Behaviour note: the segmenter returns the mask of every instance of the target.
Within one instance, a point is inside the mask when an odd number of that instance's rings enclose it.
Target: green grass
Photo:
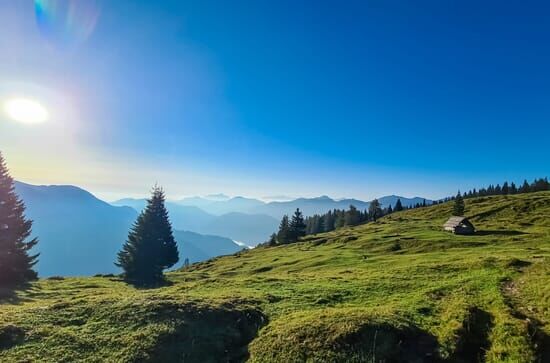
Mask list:
[[[374,223],[309,237],[303,242],[287,246],[257,249],[196,264],[186,270],[167,274],[171,285],[156,289],[136,289],[123,283],[116,277],[68,278],[61,280],[42,280],[0,303],[0,361],[89,362],[179,361],[184,362],[250,361],[255,362],[321,362],[330,361],[353,362],[398,361],[406,357],[411,361],[472,361],[480,357],[488,362],[531,362],[550,358],[546,350],[550,330],[550,192],[502,197],[488,197],[465,201],[467,214],[480,232],[473,236],[456,236],[440,230],[453,207],[448,204],[397,213]]]

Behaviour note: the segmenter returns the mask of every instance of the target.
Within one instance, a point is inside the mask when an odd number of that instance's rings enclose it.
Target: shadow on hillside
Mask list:
[[[171,286],[174,284],[172,281],[165,279],[157,281],[148,281],[148,282],[120,279],[120,281],[124,282],[132,286],[137,289],[142,290],[157,289]],[[110,280],[114,281],[114,278]]]
[[[17,292],[29,291],[32,289],[32,285],[28,283],[23,285],[8,287],[0,287],[0,304],[18,304],[31,300],[22,296]]]
[[[485,362],[485,353],[490,347],[490,342],[489,335],[491,330],[494,325],[494,317],[489,313],[476,307],[471,307],[461,330],[458,333],[459,340],[455,351],[450,358],[450,362]]]
[[[243,310],[238,310],[230,303],[223,307],[209,307],[185,304],[162,303],[156,307],[155,311],[149,318],[157,322],[169,322],[175,328],[157,337],[154,345],[147,351],[147,355],[152,358],[147,362],[244,362],[248,360],[250,355],[248,348],[249,344],[257,335],[259,330],[268,323],[267,318],[260,310],[250,308]]]
[[[476,230],[475,235],[482,236],[492,236],[490,235],[497,236],[514,236],[527,234],[527,233],[519,231],[513,230],[480,230],[482,231],[477,231]]]

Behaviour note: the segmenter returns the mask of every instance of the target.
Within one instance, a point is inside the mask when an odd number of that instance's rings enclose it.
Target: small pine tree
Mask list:
[[[36,238],[28,240],[31,234],[32,225],[32,221],[25,219],[25,207],[23,201],[19,199],[15,191],[14,181],[10,175],[2,155],[0,152],[0,287],[15,287],[37,278],[37,273],[33,270],[33,266],[37,263],[38,254],[30,255],[30,250],[39,242]]]
[[[456,196],[454,202],[453,211],[453,215],[456,216],[463,216],[465,211],[465,206],[464,201],[460,192],[461,191],[459,191]]]
[[[377,219],[383,215],[383,214],[380,203],[379,203],[378,199],[374,199],[374,200],[370,202],[368,212],[369,210],[369,216],[372,221],[376,222]]]
[[[395,205],[394,211],[397,212],[402,211],[403,209],[402,203],[400,199],[398,199]]]
[[[155,186],[152,193],[152,197],[148,200],[146,208],[141,212],[129,233],[128,239],[119,253],[116,265],[124,270],[124,276],[127,281],[138,284],[146,284],[157,283],[163,280],[163,271],[175,265],[179,259],[179,254],[177,244],[173,236],[172,229],[165,203],[165,196],[162,189]]]
[[[274,232],[270,237],[268,241],[267,240],[267,245],[271,247],[276,246],[277,244],[277,236]]]
[[[279,226],[279,230],[277,234],[277,240],[279,244],[286,244],[291,242],[290,234],[290,230],[289,219],[287,215],[284,215],[281,221]]]
[[[303,216],[301,211],[297,208],[291,220],[289,225],[290,227],[290,238],[292,242],[293,242],[297,241],[300,237],[302,237],[306,235],[306,225],[305,225]]]
[[[391,205],[392,204],[390,204],[387,209],[387,214],[391,214],[393,213],[393,209]]]

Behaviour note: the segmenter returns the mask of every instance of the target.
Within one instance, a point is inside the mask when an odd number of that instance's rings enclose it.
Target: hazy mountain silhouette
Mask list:
[[[370,202],[363,201],[356,199],[347,199],[335,200],[327,196],[312,198],[300,198],[290,201],[279,201],[266,203],[250,211],[256,213],[266,214],[276,218],[281,218],[284,214],[291,215],[298,207],[307,216],[318,214],[323,214],[330,210],[337,209],[348,209],[351,204],[361,210],[368,209]],[[418,197],[412,198],[401,197],[392,195],[379,198],[382,207],[386,207],[390,205],[394,206],[399,197],[404,207],[418,203],[422,203],[423,199]],[[431,202],[429,199],[427,202]]]
[[[252,246],[264,241],[274,232],[277,227],[279,222],[276,218],[263,214],[252,214],[237,212],[232,212],[219,215],[210,214],[196,206],[192,206],[182,205],[177,202],[167,202],[166,205],[169,211],[171,221],[174,228],[178,230],[182,230],[191,231],[203,234],[223,236],[235,240],[242,242],[247,245]],[[118,206],[128,206],[140,211],[145,205],[146,199],[122,199],[112,203]],[[250,199],[237,197],[231,199],[232,203],[226,205],[218,211],[232,207],[238,208],[244,204],[248,203]],[[198,199],[206,200],[199,197]]]
[[[244,249],[229,238],[211,235],[202,235],[197,233],[186,231],[178,231],[174,231],[174,236],[178,243],[178,247],[180,250],[180,262],[178,266],[182,265],[185,258],[188,258],[191,263],[205,260],[216,256],[232,254]]]
[[[243,213],[251,213],[255,208],[265,204],[263,201],[256,199],[237,196],[229,199],[223,200],[216,199],[216,200],[198,197],[185,198],[176,202],[181,205],[198,207],[211,214],[218,215],[222,215],[228,213],[238,212]]]
[[[137,216],[136,210],[128,207],[115,207],[98,199],[91,194],[79,188],[71,186],[37,186],[16,182],[16,191],[24,201],[27,208],[26,215],[33,220],[33,235],[40,239],[36,250],[41,253],[37,267],[39,274],[43,276],[60,275],[89,275],[97,273],[104,273],[117,271],[113,263],[119,249],[127,236],[129,228]]]
[[[222,215],[217,217],[197,231],[204,233],[227,236],[234,240],[242,242],[250,246],[254,246],[267,240],[271,233],[275,232],[279,224],[279,220],[271,216],[263,214],[250,214],[234,212]]]
[[[217,217],[208,213],[196,206],[187,206],[172,202],[167,201],[165,206],[169,209],[171,223],[174,229],[181,230],[200,232],[201,228],[209,223]],[[141,199],[125,198],[111,203],[112,205],[119,206],[125,206],[130,207],[139,212],[146,206],[146,199]]]
[[[247,214],[268,215],[278,220],[285,214],[290,215],[299,207],[306,216],[325,213],[330,210],[337,209],[348,209],[351,204],[361,210],[368,209],[370,202],[351,198],[336,200],[326,196],[321,196],[314,198],[301,198],[285,201],[274,201],[267,203],[257,199],[241,197],[236,197],[225,200],[212,200],[208,198],[196,197],[186,198],[175,203],[179,205],[194,206],[214,215],[221,215],[234,212]],[[396,201],[400,198],[403,206],[413,205],[423,202],[424,198],[419,197],[409,198],[393,195],[378,198],[382,207],[395,206]],[[426,201],[431,204],[431,199]]]

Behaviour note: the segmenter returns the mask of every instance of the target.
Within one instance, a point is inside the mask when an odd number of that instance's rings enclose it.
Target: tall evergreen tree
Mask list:
[[[394,210],[396,212],[402,211],[403,209],[402,203],[400,199],[398,199],[395,205]]]
[[[335,210],[335,215],[334,213],[335,218],[334,225],[334,229],[338,229],[344,227],[345,225],[345,216],[343,211],[339,210]]]
[[[349,210],[345,212],[345,217],[344,217],[346,226],[354,226],[359,224],[360,222],[360,213],[355,206],[351,205],[350,204]]]
[[[277,240],[279,244],[286,244],[291,242],[290,229],[289,219],[287,215],[284,215],[281,221],[279,226],[279,230],[277,234]]]
[[[501,194],[506,195],[508,195],[510,192],[510,188],[508,182],[504,182],[504,183],[501,190]]]
[[[372,221],[376,222],[377,219],[381,217],[383,213],[379,202],[378,199],[375,199],[369,203],[369,216]]]
[[[2,155],[0,152],[0,287],[14,287],[37,278],[37,273],[33,270],[33,266],[37,263],[38,254],[30,255],[31,250],[38,242],[37,238],[29,239],[33,222],[25,218],[25,207],[23,202],[16,194],[14,185],[14,181],[10,175]]]
[[[179,254],[177,244],[173,236],[172,229],[165,203],[165,196],[163,190],[159,187],[155,186],[152,192],[152,197],[148,199],[146,208],[141,212],[129,233],[128,238],[122,249],[118,254],[118,258],[115,264],[123,269],[126,280],[138,284],[148,284],[162,281],[164,270],[173,266],[179,261]]]
[[[302,237],[306,235],[306,227],[302,213],[299,208],[297,208],[290,222],[290,237],[292,242],[298,241],[297,240],[301,237]]]
[[[453,215],[456,216],[463,216],[465,211],[465,206],[464,201],[460,192],[461,191],[459,191],[456,196],[454,202],[453,211]]]
[[[526,179],[521,186],[519,192],[522,193],[528,193],[530,190],[530,186]]]

